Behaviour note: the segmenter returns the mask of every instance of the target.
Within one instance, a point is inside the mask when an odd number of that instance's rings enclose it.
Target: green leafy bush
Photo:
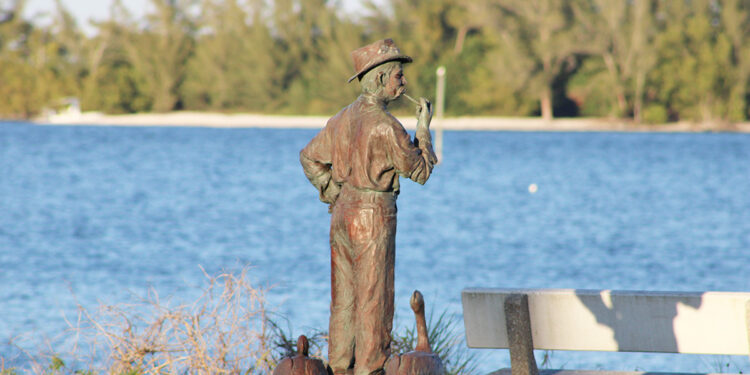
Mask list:
[[[646,106],[643,112],[643,121],[650,124],[662,124],[667,122],[668,118],[668,113],[666,109],[660,104],[650,104]]]

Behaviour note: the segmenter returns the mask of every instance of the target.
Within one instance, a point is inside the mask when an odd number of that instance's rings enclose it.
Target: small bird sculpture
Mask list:
[[[410,300],[411,307],[415,314],[417,330],[418,341],[414,350],[400,355],[391,357],[386,364],[385,369],[386,375],[445,375],[445,368],[441,360],[437,354],[433,353],[430,344],[426,325],[424,301],[422,294],[417,290],[415,290]]]
[[[304,335],[300,335],[297,342],[297,355],[293,357],[288,357],[281,361],[274,371],[272,375],[328,375],[326,368],[322,361],[319,359],[309,357],[309,343],[307,337]]]

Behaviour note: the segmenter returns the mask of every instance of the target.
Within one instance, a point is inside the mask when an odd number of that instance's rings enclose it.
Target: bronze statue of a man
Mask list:
[[[405,93],[406,87],[402,64],[412,62],[411,57],[402,54],[391,39],[384,39],[363,47],[352,52],[356,74],[348,80],[359,78],[363,92],[354,102],[337,113],[300,153],[300,160],[307,178],[318,189],[321,201],[328,204],[332,214],[330,233],[331,257],[331,313],[329,325],[329,364],[334,374],[365,375],[382,372],[390,353],[391,332],[394,309],[394,274],[397,198],[399,191],[399,175],[423,184],[427,181],[437,160],[432,147],[429,129],[432,113],[429,102],[422,97],[417,108],[418,123],[414,142],[396,118],[387,111],[387,105]]]

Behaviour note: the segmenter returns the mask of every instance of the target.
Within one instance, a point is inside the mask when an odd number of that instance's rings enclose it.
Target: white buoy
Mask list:
[[[537,184],[533,183],[529,185],[528,189],[529,193],[533,194],[537,192],[538,191],[538,187]]]

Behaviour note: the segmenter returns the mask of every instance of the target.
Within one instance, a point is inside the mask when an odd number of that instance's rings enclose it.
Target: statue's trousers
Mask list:
[[[382,369],[390,354],[391,333],[394,308],[394,278],[396,215],[396,196],[390,192],[361,191],[345,184],[332,210],[330,239],[331,247],[331,274],[332,296],[329,332],[329,363],[335,374],[342,374],[354,364],[354,375],[366,375]]]

